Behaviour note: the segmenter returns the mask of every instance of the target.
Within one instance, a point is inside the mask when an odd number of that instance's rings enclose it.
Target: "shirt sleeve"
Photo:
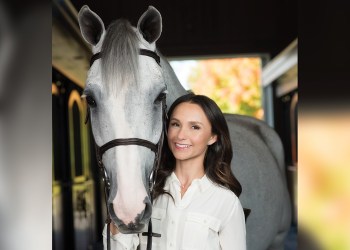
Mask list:
[[[137,234],[125,234],[119,233],[115,235],[110,234],[110,244],[111,250],[136,250],[138,245],[139,245],[139,238]],[[102,235],[103,235],[103,242],[104,250],[107,250],[107,224],[105,224]]]
[[[231,249],[240,250],[246,250],[246,235],[245,218],[242,206],[238,198],[237,198],[233,206],[233,208],[226,223],[223,226],[219,234],[219,239],[222,250],[233,250]]]

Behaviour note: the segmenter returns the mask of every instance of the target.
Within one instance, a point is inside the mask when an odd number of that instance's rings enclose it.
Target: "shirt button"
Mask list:
[[[171,222],[173,225],[175,223],[173,219]]]

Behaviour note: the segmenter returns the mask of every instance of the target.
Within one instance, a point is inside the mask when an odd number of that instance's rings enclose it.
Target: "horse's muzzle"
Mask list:
[[[145,209],[138,214],[137,215],[132,222],[127,223],[127,224],[120,219],[118,217],[115,213],[114,209],[113,208],[113,203],[109,203],[109,209],[111,218],[114,223],[118,228],[119,231],[124,234],[140,233],[148,223],[151,216],[152,210],[152,205],[148,196],[147,195],[144,199]]]

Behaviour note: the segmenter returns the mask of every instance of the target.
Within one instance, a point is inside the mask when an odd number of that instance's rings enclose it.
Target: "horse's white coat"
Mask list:
[[[110,77],[118,90],[109,92],[110,87],[103,81],[109,78],[101,76],[102,68],[101,60],[96,60],[88,71],[87,83],[83,96],[92,96],[97,104],[96,108],[90,106],[92,130],[96,144],[100,146],[114,139],[121,138],[138,138],[147,140],[157,144],[160,138],[162,127],[162,110],[161,103],[155,104],[155,100],[159,94],[166,91],[166,87],[161,68],[152,57],[138,55],[138,72],[134,72],[139,82],[122,82],[120,77]],[[134,145],[115,147],[106,151],[102,159],[104,164],[111,179],[111,192],[107,202],[113,204],[114,215],[126,225],[137,223],[136,218],[142,215],[145,209],[145,200],[149,200],[147,191],[148,187],[148,179],[154,160],[154,152],[146,148]],[[92,50],[94,54],[100,52],[106,35],[102,21],[97,15],[85,7],[85,11],[92,12],[94,17],[102,23],[101,38],[96,45],[92,44]],[[143,37],[137,29],[133,28],[138,38],[140,48],[155,51],[156,47],[154,42],[150,44]],[[86,41],[93,41],[88,35],[92,34],[84,31]]]

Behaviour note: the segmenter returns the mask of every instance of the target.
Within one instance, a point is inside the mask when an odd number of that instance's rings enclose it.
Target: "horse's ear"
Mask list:
[[[150,43],[156,42],[160,36],[162,31],[162,18],[160,13],[157,9],[152,6],[149,6],[146,12],[144,12],[138,21],[137,27],[139,32],[140,32],[145,40]]]
[[[78,20],[81,32],[82,35],[85,40],[85,41],[94,46],[97,45],[105,31],[104,23],[98,15],[92,11],[91,11],[87,5],[84,5],[80,10],[78,14]]]

